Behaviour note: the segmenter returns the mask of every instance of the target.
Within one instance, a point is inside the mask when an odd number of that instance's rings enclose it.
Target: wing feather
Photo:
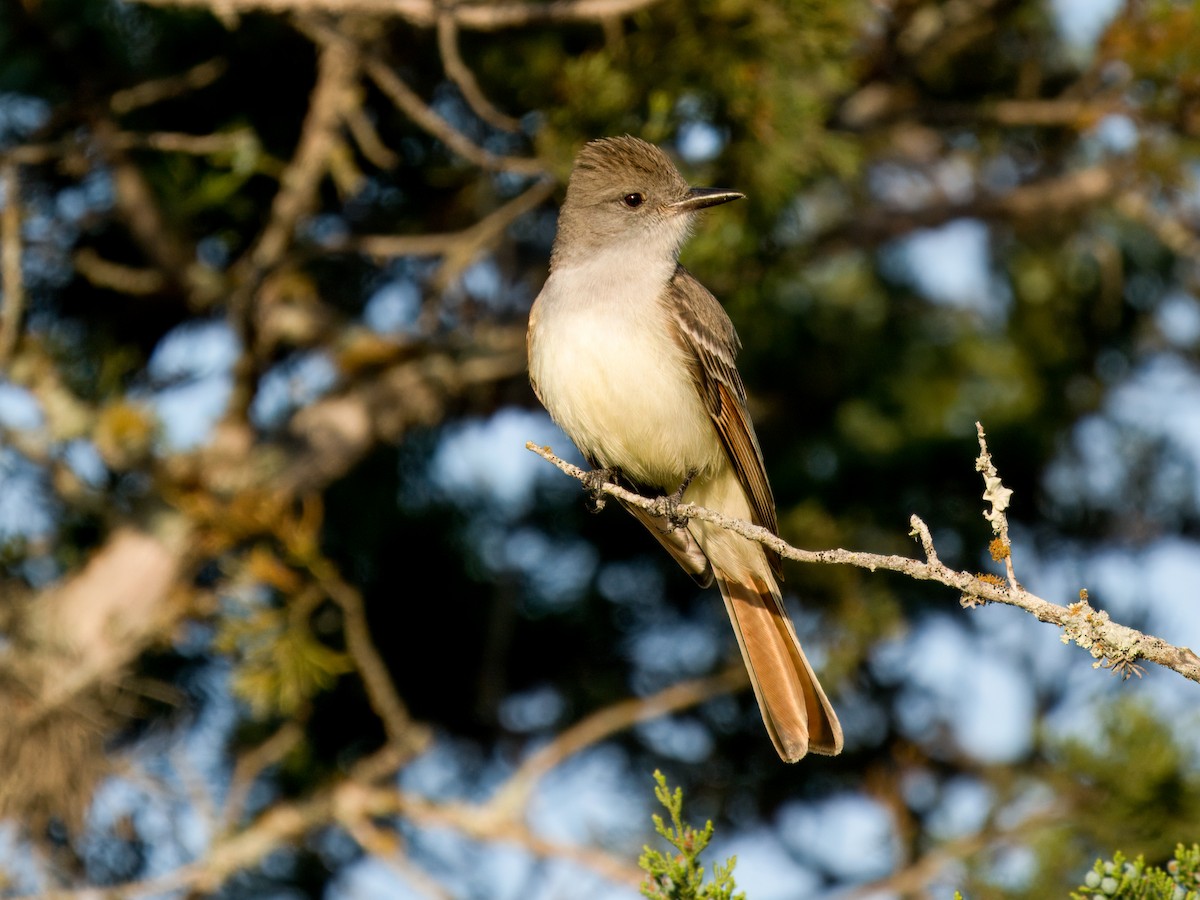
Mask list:
[[[778,528],[774,502],[762,455],[746,405],[745,388],[736,367],[736,356],[740,343],[729,317],[714,296],[680,265],[670,281],[665,297],[676,325],[677,339],[685,349],[692,364],[693,378],[736,474],[751,503],[756,523],[777,534]],[[764,548],[777,578],[781,571],[781,560],[770,548]]]

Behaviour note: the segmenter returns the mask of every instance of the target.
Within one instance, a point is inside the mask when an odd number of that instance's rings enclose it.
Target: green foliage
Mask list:
[[[238,662],[232,681],[233,692],[259,717],[293,716],[316,695],[330,688],[338,677],[352,670],[349,658],[344,654],[328,647],[314,637],[305,621],[281,608],[261,608],[240,616],[226,619],[213,642],[215,651],[235,657]]]
[[[641,888],[642,895],[653,900],[744,900],[744,893],[735,893],[736,887],[732,874],[737,859],[733,856],[723,865],[713,863],[713,879],[704,884],[705,871],[700,856],[711,839],[714,827],[710,819],[703,829],[697,830],[682,820],[682,789],[678,787],[672,793],[664,775],[656,769],[654,776],[656,783],[655,796],[669,813],[671,822],[668,826],[658,814],[652,816],[656,832],[677,850],[678,854],[666,854],[646,846],[638,864],[649,875]]]
[[[1163,868],[1146,864],[1144,857],[1139,856],[1131,862],[1118,850],[1110,860],[1098,860],[1077,889],[1070,894],[1071,900],[1197,900],[1200,896],[1200,845],[1194,844],[1188,849],[1181,844],[1176,847],[1174,858]]]
[[[775,215],[812,177],[832,171],[847,178],[861,166],[861,145],[827,125],[837,100],[852,87],[852,69],[847,64],[860,37],[867,4],[837,0],[707,0],[697,3],[673,0],[639,16],[638,25],[616,41],[602,40],[599,32],[572,36],[584,46],[564,56],[562,42],[537,35],[523,38],[522,70],[505,69],[503,77],[524,104],[541,108],[545,125],[536,136],[541,155],[558,160],[564,176],[579,144],[598,135],[631,132],[654,141],[669,141],[682,125],[707,122],[727,133],[730,142],[723,163],[737,172],[737,186],[755,198],[755,210],[743,209],[725,217],[732,224],[742,216]],[[728,233],[698,233],[687,254],[691,260],[725,256],[736,245],[742,258],[755,250],[756,231],[727,224]],[[720,178],[722,173],[698,173],[701,179]],[[767,230],[769,222],[759,220],[756,227]],[[493,55],[488,68],[501,62]]]
[[[1170,726],[1133,700],[1114,704],[1105,712],[1100,741],[1071,740],[1061,745],[1058,771],[1070,774],[1081,813],[1080,819],[1096,847],[1123,846],[1127,852],[1157,859],[1166,858],[1180,835],[1195,834],[1200,827],[1200,782],[1188,760],[1190,753],[1171,733]]]

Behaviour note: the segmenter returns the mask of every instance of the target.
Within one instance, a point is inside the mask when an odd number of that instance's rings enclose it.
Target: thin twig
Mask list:
[[[541,837],[521,823],[482,815],[479,807],[472,804],[440,803],[390,788],[376,788],[371,792],[370,807],[376,815],[399,814],[428,827],[450,827],[475,840],[514,843],[540,858],[570,861],[595,872],[615,883],[636,886],[640,884],[643,872],[625,861],[599,850],[584,846],[554,842]]]
[[[745,666],[739,662],[716,675],[678,683],[648,697],[632,698],[604,707],[556,736],[554,740],[526,758],[487,805],[487,814],[507,818],[516,818],[522,810],[540,779],[570,756],[636,724],[673,712],[695,706],[717,696],[747,687],[748,681]]]
[[[317,43],[323,46],[338,45],[358,55],[365,72],[400,111],[422,129],[445,144],[448,148],[470,162],[488,171],[505,171],[534,176],[546,175],[546,168],[537,159],[496,155],[479,146],[431,108],[378,56],[362,48],[338,30],[312,20],[298,20],[297,27]]]
[[[372,640],[361,594],[341,578],[330,561],[322,557],[307,559],[307,566],[326,594],[342,610],[344,634],[348,651],[362,679],[372,708],[384,724],[389,744],[411,757],[425,749],[430,739],[428,729],[414,722],[395,687],[387,667]]]
[[[1006,829],[991,824],[975,833],[962,835],[943,842],[933,849],[928,849],[909,864],[884,877],[855,887],[847,893],[839,895],[840,900],[863,900],[883,896],[928,896],[928,884],[956,862],[960,862],[989,847],[994,847],[999,842],[1026,842],[1038,829],[1051,828],[1063,824],[1063,810],[1051,809],[1021,819]]]
[[[452,12],[447,8],[438,15],[436,29],[439,50],[447,76],[457,85],[467,103],[481,119],[502,130],[515,131],[520,127],[520,121],[498,110],[485,95],[472,70],[467,66],[460,53],[458,41],[458,23]]]
[[[248,127],[240,127],[231,131],[206,134],[193,134],[178,132],[122,133],[114,136],[112,146],[124,149],[147,149],[162,152],[172,152],[203,156],[223,154],[234,155],[249,152],[257,155],[262,152],[256,133]]]
[[[250,750],[240,755],[235,764],[228,793],[221,814],[220,832],[229,831],[239,823],[244,813],[251,789],[263,770],[278,762],[292,750],[304,737],[304,728],[296,721],[288,721],[270,737]]]
[[[364,815],[351,815],[341,812],[338,817],[339,822],[356,842],[367,852],[371,854],[419,892],[438,900],[454,900],[454,895],[404,855],[404,842],[399,834],[378,825],[369,817]]]
[[[205,87],[214,82],[227,71],[228,65],[224,59],[215,58],[199,64],[179,74],[149,81],[114,93],[110,98],[109,107],[116,114],[120,115]]]
[[[1174,216],[1169,212],[1155,207],[1144,193],[1131,190],[1119,194],[1116,199],[1116,207],[1120,212],[1149,229],[1165,246],[1178,255],[1194,262],[1200,260],[1200,236],[1177,212]]]
[[[136,268],[107,260],[102,257],[91,247],[83,247],[75,253],[72,259],[76,271],[85,279],[94,286],[115,291],[130,296],[147,296],[159,293],[166,287],[167,281],[158,269]]]
[[[320,184],[329,172],[341,138],[339,132],[345,110],[354,104],[359,69],[355,55],[347,43],[330,43],[320,48],[317,63],[317,75],[294,154],[282,173],[278,190],[273,198],[267,222],[254,243],[231,267],[233,289],[227,301],[229,318],[241,341],[243,351],[234,370],[235,388],[228,407],[230,420],[245,420],[257,387],[260,362],[254,327],[255,299],[263,278],[281,262],[295,238],[299,223],[317,208]]]
[[[983,497],[991,507],[982,514],[990,522],[996,538],[990,548],[993,560],[1004,562],[1010,587],[1020,590],[1013,566],[1008,522],[1006,513],[1013,491],[1003,485],[987,447],[985,434],[981,423],[976,423],[980,454],[976,461],[976,469],[983,475],[985,486]]]
[[[380,137],[374,125],[360,104],[344,113],[345,123],[359,148],[365,157],[381,170],[390,170],[400,163],[398,155],[387,146]]]
[[[248,255],[252,268],[261,273],[273,268],[282,257],[294,236],[296,227],[302,218],[316,207],[319,182],[327,173],[348,99],[352,99],[358,68],[354,55],[347,43],[331,42],[322,47],[318,60],[318,72],[296,150],[282,176],[280,188],[272,202],[268,223]]]
[[[140,248],[169,283],[190,283],[196,257],[195,247],[181,236],[169,222],[143,169],[129,158],[126,152],[129,146],[125,138],[113,121],[98,121],[92,131],[93,140],[108,164],[112,179],[116,209]]]
[[[399,790],[392,784],[379,782],[405,761],[396,751],[397,740],[354,766],[349,775],[303,799],[276,804],[235,833],[219,832],[200,860],[154,879],[114,887],[119,896],[155,895],[183,890],[212,892],[238,872],[254,867],[270,854],[329,824],[342,823],[365,849],[394,862],[399,845],[391,833],[373,821],[397,815],[424,827],[452,828],[472,840],[516,844],[539,858],[571,861],[618,884],[639,885],[641,870],[598,849],[547,840],[530,830],[519,818],[531,790],[545,773],[568,756],[638,722],[694,705],[745,686],[746,672],[740,664],[716,675],[675,685],[648,697],[626,700],[596,712],[559,736],[551,745],[531,755],[493,799],[484,805],[429,800]],[[226,827],[236,825],[244,808],[245,794],[257,773],[280,758],[303,733],[298,725],[287,725],[240,760],[223,817]],[[360,598],[332,572],[309,566],[347,617],[347,643],[355,644],[366,635]],[[350,648],[366,681],[376,682],[368,673],[384,666],[366,637],[367,645]],[[91,889],[39,895],[64,900],[80,900],[91,896]],[[407,712],[383,711],[376,704],[376,712],[386,722],[407,721]],[[367,686],[374,703],[393,690],[389,678],[383,688]],[[401,729],[411,736],[411,725]]]
[[[1115,194],[1121,188],[1122,164],[1105,163],[1033,180],[1001,193],[993,193],[983,184],[978,184],[969,199],[961,201],[943,197],[914,208],[903,208],[884,202],[865,208],[856,208],[853,216],[838,219],[814,237],[813,252],[826,252],[845,243],[852,243],[858,247],[877,244],[919,228],[932,228],[963,216],[990,220],[1025,222],[1044,221],[1076,213],[1080,209],[1099,204]]]
[[[554,192],[557,183],[552,180],[546,179],[537,182],[521,194],[509,201],[469,227],[456,232],[415,235],[366,235],[350,238],[336,245],[337,250],[356,251],[378,259],[406,256],[453,256],[469,261],[479,252],[493,243],[513,221],[545,202]]]
[[[950,569],[932,553],[924,561],[896,555],[884,555],[839,549],[812,551],[797,549],[764,528],[691,503],[673,505],[667,497],[648,498],[612,483],[603,483],[598,490],[659,516],[674,515],[709,522],[769,547],[787,559],[808,563],[847,565],[873,570],[895,571],[918,580],[934,581],[959,591],[964,607],[996,602],[1017,607],[1043,621],[1063,628],[1063,643],[1073,641],[1091,653],[1095,667],[1106,667],[1125,677],[1138,672],[1134,661],[1144,659],[1176,672],[1193,681],[1200,682],[1200,657],[1188,647],[1180,647],[1112,621],[1106,612],[1091,607],[1083,590],[1078,601],[1066,607],[1046,600],[1025,590],[1018,584],[1007,583],[995,577]],[[551,450],[528,441],[526,447],[582,483],[590,474],[554,455]],[[911,532],[926,548],[934,545],[928,527],[916,514],[910,518]]]
[[[267,856],[302,839],[305,835],[331,824],[399,816],[426,827],[451,828],[477,841],[515,844],[544,859],[569,860],[617,883],[635,886],[640,882],[641,871],[616,857],[588,847],[554,842],[540,837],[523,824],[482,815],[476,805],[430,800],[404,792],[392,786],[366,784],[361,777],[350,776],[318,789],[305,799],[275,804],[238,833],[218,838],[198,861],[155,878],[111,887],[114,896],[126,897],[163,894],[186,890],[207,894],[215,891],[235,874],[260,864]],[[44,900],[87,900],[96,896],[94,886],[83,889],[45,892],[22,896]]]
[[[481,148],[434,111],[383,61],[372,55],[364,60],[364,70],[397,108],[421,128],[442,142],[458,155],[488,171],[506,171],[535,176],[545,175],[545,167],[538,160],[518,157],[499,156]]]

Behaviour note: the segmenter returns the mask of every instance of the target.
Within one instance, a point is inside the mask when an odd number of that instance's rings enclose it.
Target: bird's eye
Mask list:
[[[645,199],[644,195],[637,192],[625,194],[621,201],[629,208],[634,209],[642,205]]]

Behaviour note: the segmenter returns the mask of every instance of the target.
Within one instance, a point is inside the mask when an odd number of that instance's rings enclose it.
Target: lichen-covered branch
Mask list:
[[[1025,590],[1012,574],[1008,583],[994,575],[951,569],[938,559],[929,527],[915,514],[910,518],[911,535],[921,543],[926,559],[837,549],[813,551],[793,547],[767,529],[691,503],[674,504],[669,497],[646,497],[612,482],[601,483],[596,489],[659,516],[670,515],[709,522],[773,549],[783,557],[797,562],[842,565],[896,572],[918,580],[933,581],[958,591],[964,608],[995,602],[1020,608],[1043,621],[1062,627],[1064,644],[1073,641],[1091,653],[1098,667],[1110,668],[1124,678],[1141,673],[1136,661],[1145,660],[1172,670],[1193,681],[1200,682],[1200,657],[1195,652],[1112,621],[1106,612],[1091,607],[1085,590],[1074,604],[1060,605]],[[978,430],[982,464],[991,510],[984,515],[1007,536],[1007,488],[1003,488],[991,462],[982,428]],[[525,447],[583,483],[590,473],[556,456],[550,449],[528,442]]]

